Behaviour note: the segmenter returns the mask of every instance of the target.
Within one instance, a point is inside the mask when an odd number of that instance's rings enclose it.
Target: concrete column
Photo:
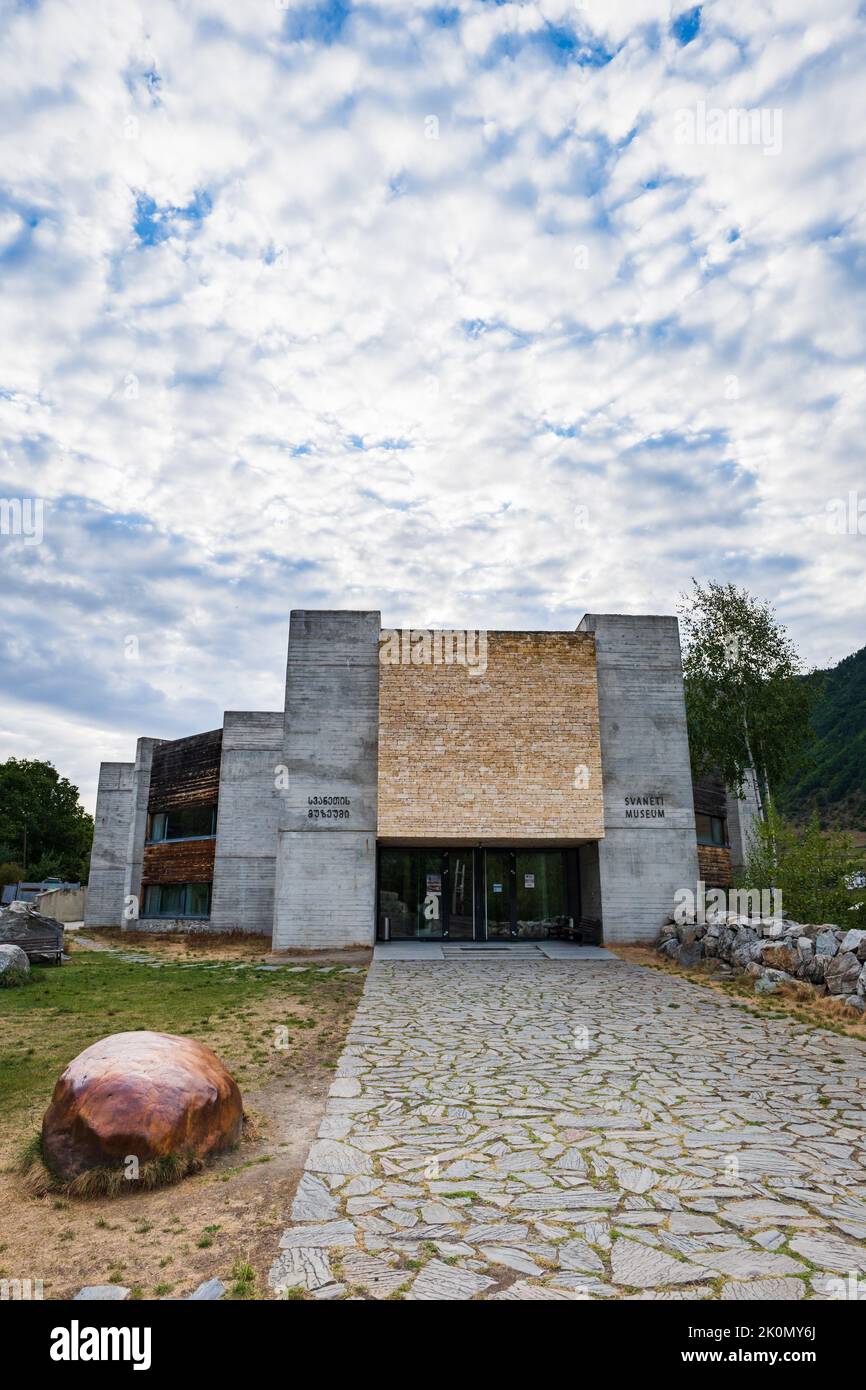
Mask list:
[[[273,933],[274,949],[329,949],[372,944],[375,928],[380,613],[300,610],[291,614],[287,671],[283,754],[288,782],[278,836]]]
[[[138,902],[138,915],[142,915],[141,885],[150,785],[151,768],[154,749],[164,740],[150,738],[139,738],[136,747],[136,759],[132,773],[131,806],[123,891],[124,905],[128,899],[133,898]],[[138,920],[124,917],[121,924],[125,929],[136,930]]]
[[[86,927],[121,926],[127,853],[132,813],[132,791],[134,763],[105,762],[100,765],[89,876],[85,897],[84,919]]]
[[[698,877],[697,851],[678,624],[674,617],[586,614],[578,628],[596,635],[605,832],[599,844],[599,876],[604,937],[608,941],[653,940],[673,907],[676,889],[695,889]]]
[[[277,837],[284,800],[278,788],[278,769],[283,762],[284,713],[227,711],[224,716],[210,929],[214,931],[270,934],[273,926],[274,889]]]
[[[731,856],[732,871],[736,874],[744,868],[750,841],[755,824],[761,819],[754,775],[750,773],[746,777],[743,798],[738,797],[730,792],[727,793],[726,807]]]

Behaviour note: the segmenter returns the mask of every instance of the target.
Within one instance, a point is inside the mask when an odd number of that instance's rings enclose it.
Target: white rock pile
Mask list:
[[[724,971],[741,970],[755,977],[755,989],[759,992],[773,992],[784,981],[800,981],[811,985],[818,993],[836,996],[859,1014],[866,1013],[866,930],[841,928],[833,924],[807,925],[776,917],[748,917],[721,911],[714,916],[709,911],[705,922],[692,915],[681,921],[671,917],[660,933],[658,950],[683,965],[692,966],[702,962],[716,962],[715,968]]]

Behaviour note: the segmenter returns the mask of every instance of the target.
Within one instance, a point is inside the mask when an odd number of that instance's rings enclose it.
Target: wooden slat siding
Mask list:
[[[698,844],[698,862],[700,879],[709,887],[716,887],[727,888],[731,886],[732,878],[731,855],[729,849],[720,847]]]
[[[148,808],[150,813],[165,811],[198,804],[216,804],[218,800],[222,740],[222,728],[213,731],[162,743],[154,752],[151,774]]]
[[[721,778],[716,775],[711,775],[694,782],[693,787],[694,810],[697,813],[726,818],[726,790],[725,785]]]
[[[144,846],[142,884],[197,883],[212,882],[215,850],[215,838],[170,842]]]

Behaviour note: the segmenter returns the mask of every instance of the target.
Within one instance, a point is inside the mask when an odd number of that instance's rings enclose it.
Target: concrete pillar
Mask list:
[[[375,928],[380,613],[300,610],[291,614],[287,669],[283,755],[288,781],[278,835],[273,934],[274,949],[329,949],[372,944]]]
[[[284,801],[277,784],[278,769],[283,763],[284,713],[227,711],[224,715],[212,903],[210,926],[212,931],[270,934],[272,930],[277,834]]]
[[[151,768],[154,749],[164,740],[151,738],[139,738],[136,747],[136,759],[132,773],[131,808],[124,880],[124,914],[128,900],[134,899],[138,906],[136,917],[123,916],[122,925],[124,929],[135,930],[137,926],[137,916],[142,915],[141,886],[144,847],[146,832]]]
[[[86,927],[121,926],[127,853],[132,813],[132,791],[134,763],[105,762],[100,765],[89,876],[85,897],[84,919]]]
[[[695,890],[698,877],[697,851],[678,624],[674,617],[586,614],[578,628],[596,636],[605,833],[599,844],[599,873],[604,939],[608,941],[653,940],[673,907],[677,889]]]
[[[744,868],[754,827],[761,819],[754,775],[750,773],[746,775],[743,798],[738,797],[730,792],[727,793],[726,807],[732,871],[735,875]]]

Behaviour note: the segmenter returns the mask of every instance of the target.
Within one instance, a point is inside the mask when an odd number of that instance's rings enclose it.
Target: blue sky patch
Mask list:
[[[672,35],[681,46],[686,46],[696,37],[700,30],[702,6],[696,6],[681,13],[672,21],[671,28]]]
[[[153,198],[144,193],[137,194],[133,229],[141,244],[149,246],[159,244],[177,233],[179,222],[200,222],[212,211],[212,202],[206,191],[198,190],[189,204],[183,206],[167,205],[159,206]]]

